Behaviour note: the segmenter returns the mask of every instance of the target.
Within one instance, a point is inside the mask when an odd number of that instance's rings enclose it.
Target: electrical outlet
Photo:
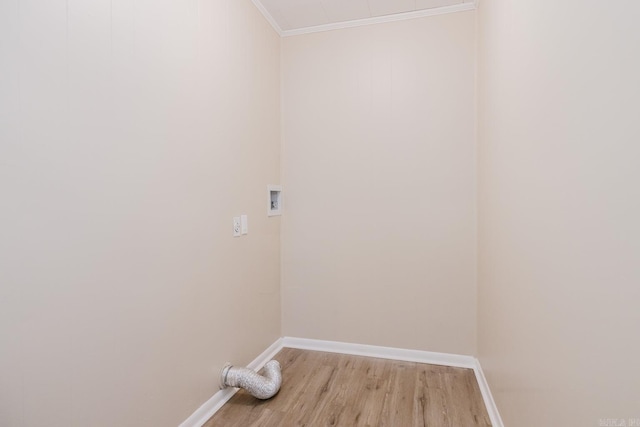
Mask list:
[[[238,237],[241,236],[241,219],[238,215],[238,217],[233,217],[233,235],[234,237]]]

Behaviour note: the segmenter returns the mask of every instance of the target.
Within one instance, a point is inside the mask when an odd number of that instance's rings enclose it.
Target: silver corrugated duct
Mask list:
[[[282,380],[280,364],[277,360],[270,360],[264,367],[264,376],[260,375],[251,369],[245,368],[236,368],[229,364],[224,367],[221,373],[221,388],[232,387],[239,387],[244,389],[257,398],[262,400],[271,398],[279,391]]]

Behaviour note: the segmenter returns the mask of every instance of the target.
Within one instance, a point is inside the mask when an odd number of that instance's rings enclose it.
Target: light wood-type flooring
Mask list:
[[[285,348],[274,357],[282,366],[283,381],[280,392],[270,400],[259,401],[242,389],[208,421],[204,427],[223,427],[350,426],[401,427],[419,426],[442,427],[470,427],[491,425],[473,370],[416,363]]]

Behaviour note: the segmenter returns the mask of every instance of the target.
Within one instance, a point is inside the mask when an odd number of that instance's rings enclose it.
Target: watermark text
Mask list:
[[[640,427],[640,418],[600,418],[598,426],[601,427]]]

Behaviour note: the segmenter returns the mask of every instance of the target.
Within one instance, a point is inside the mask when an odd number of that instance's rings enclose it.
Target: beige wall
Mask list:
[[[475,141],[474,137],[475,12],[464,12],[414,20],[285,38],[282,45],[283,159],[284,208],[282,242],[283,331],[285,335],[466,354],[476,353],[475,210]]]
[[[640,59],[638,55],[640,3],[632,1],[604,2],[519,0],[481,0],[480,5],[480,89],[479,294],[479,355],[506,426],[599,426],[601,420],[616,419],[629,425],[629,418],[640,419],[640,372],[638,368],[640,311],[640,122],[638,118]]]
[[[176,426],[217,391],[218,372],[226,360],[246,364],[280,336],[279,218],[266,218],[265,194],[267,184],[279,181],[279,53],[280,39],[249,0],[189,1],[169,0],[3,0],[0,4],[0,426]],[[232,238],[232,216],[249,214],[249,235],[236,239]]]
[[[506,425],[544,425],[597,426],[602,419],[640,419],[637,327],[639,323],[640,187],[637,108],[639,72],[637,2],[606,3],[482,0],[479,15],[479,194],[476,214],[475,91],[475,11],[287,38],[281,41],[249,1],[6,0],[0,3],[0,426],[178,425],[217,390],[217,372],[226,360],[244,365],[281,335],[335,340],[467,354],[479,354]],[[279,218],[265,217],[265,185],[279,182],[281,157],[285,200],[282,235]],[[231,216],[249,214],[250,235],[231,238]],[[283,144],[280,148],[280,98],[283,105]],[[479,248],[479,286],[476,290],[476,242]]]

